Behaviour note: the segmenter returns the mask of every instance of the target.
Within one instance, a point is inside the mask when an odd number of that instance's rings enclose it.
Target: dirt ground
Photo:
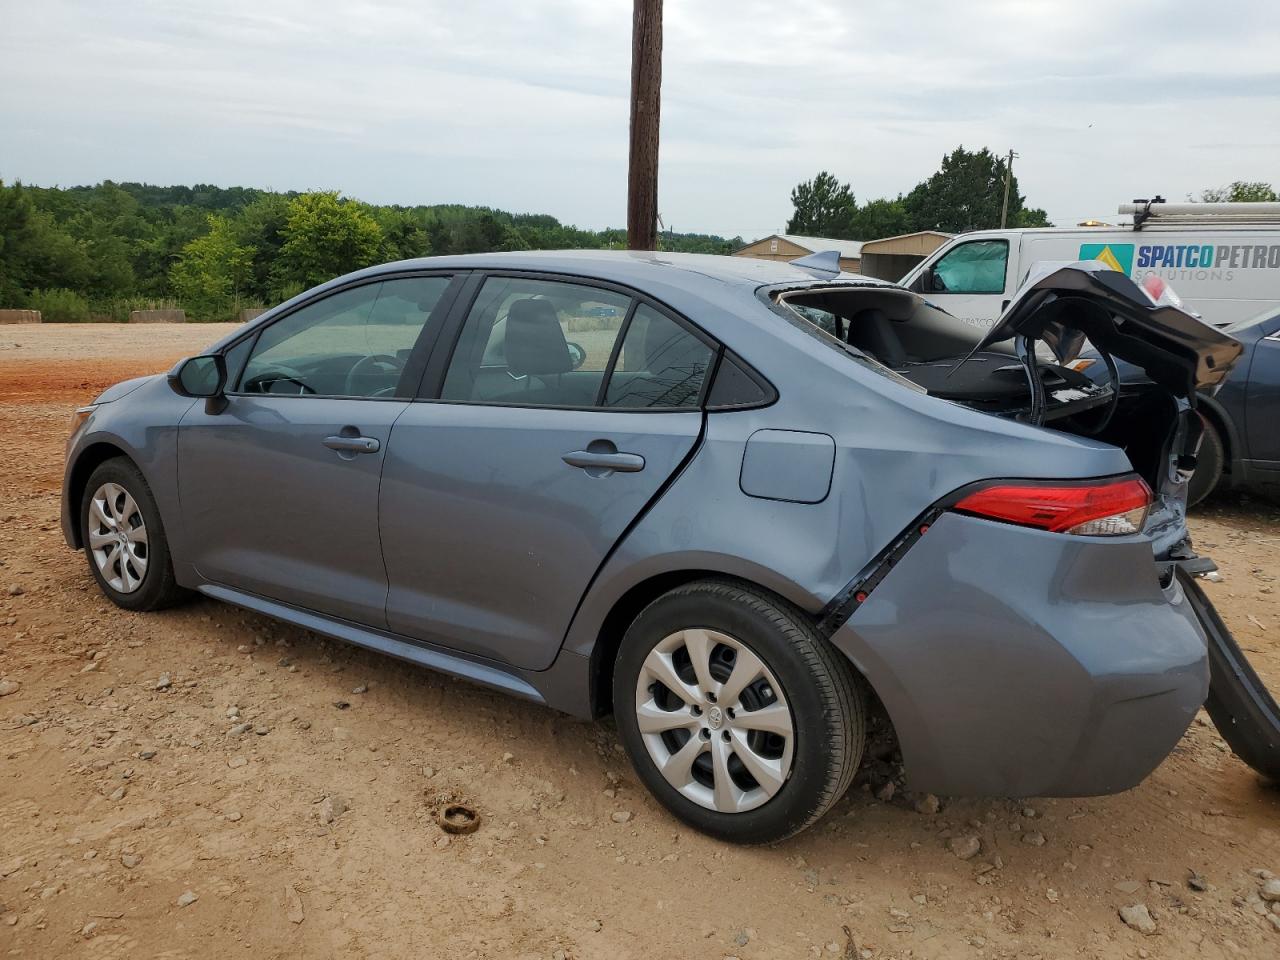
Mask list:
[[[631,773],[610,722],[585,723],[205,600],[162,614],[133,615],[109,606],[59,532],[57,517],[64,439],[73,409],[119,378],[156,371],[221,336],[226,326],[0,327],[0,679],[20,685],[0,700],[0,955],[32,958],[425,957],[609,958],[1280,957],[1280,931],[1258,911],[1259,870],[1280,871],[1280,798],[1231,755],[1204,714],[1148,782],[1118,797],[1076,800],[948,800],[930,814],[900,791],[886,803],[857,786],[815,829],[773,848],[735,848],[705,839],[666,816]],[[1256,500],[1228,499],[1194,513],[1198,546],[1218,560],[1224,579],[1206,588],[1273,690],[1280,682],[1280,509]],[[477,833],[449,839],[429,817],[443,799],[465,800],[484,817]],[[1147,936],[1121,922],[1120,907],[1146,905],[1156,930]],[[965,835],[980,838],[981,853],[961,861],[946,842]]]

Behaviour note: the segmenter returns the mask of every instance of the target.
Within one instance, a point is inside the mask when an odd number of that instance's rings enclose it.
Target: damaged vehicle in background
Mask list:
[[[1195,391],[1218,384],[1240,352],[1240,344],[1094,263],[1055,268],[1033,278],[987,337],[901,287],[841,274],[832,256],[785,264],[726,257],[581,251],[441,257],[372,267],[302,294],[161,377],[117,385],[80,413],[68,447],[62,527],[106,595],[127,610],[159,609],[191,590],[589,718],[612,712],[638,777],[675,816],[731,842],[776,842],[813,824],[848,788],[860,763],[872,711],[893,726],[910,789],[947,795],[1083,795],[1123,791],[1144,779],[1178,742],[1209,692],[1209,652],[1231,639],[1188,574],[1213,566],[1194,554],[1185,525],[1186,478],[1196,453]],[[1153,386],[1132,397],[1067,367],[1084,342],[1143,367]],[[1250,762],[1269,764],[1264,714],[1236,701],[1218,712],[1261,747]]]
[[[1188,504],[1194,506],[1216,490],[1245,491],[1280,500],[1280,372],[1280,311],[1273,307],[1256,316],[1218,328],[1241,343],[1244,352],[1221,384],[1197,396],[1197,407],[1204,423],[1204,433],[1188,493]],[[1144,370],[1121,360],[1118,365],[1122,389],[1138,392],[1149,389],[1150,380]],[[1109,380],[1109,374],[1098,355],[1089,351],[1071,365],[1096,379]]]

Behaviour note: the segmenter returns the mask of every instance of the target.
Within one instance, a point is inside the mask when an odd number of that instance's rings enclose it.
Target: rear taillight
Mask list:
[[[1141,532],[1152,498],[1152,491],[1140,477],[1132,476],[1127,478],[1080,482],[999,481],[982,487],[962,497],[952,508],[957,511],[995,520],[1051,531],[1090,536],[1117,536]]]

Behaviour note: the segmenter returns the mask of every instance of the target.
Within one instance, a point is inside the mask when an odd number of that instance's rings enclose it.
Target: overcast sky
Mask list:
[[[339,191],[371,202],[484,204],[513,211],[549,213],[584,227],[622,226],[625,212],[631,2],[622,0],[0,0],[0,179],[64,186],[110,179]],[[667,0],[659,208],[674,229],[756,237],[780,230],[790,213],[790,187],[824,168],[851,183],[860,200],[905,191],[935,170],[943,154],[958,144],[1020,152],[1015,168],[1024,194],[1060,225],[1114,216],[1117,203],[1159,192],[1171,200],[1236,178],[1280,182],[1280,5],[1276,0],[989,0],[918,0],[906,3]]]

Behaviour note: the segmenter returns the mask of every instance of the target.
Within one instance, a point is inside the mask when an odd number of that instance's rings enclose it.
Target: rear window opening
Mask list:
[[[837,345],[849,347],[931,395],[992,413],[1019,418],[1031,418],[1036,408],[1027,368],[1010,342],[971,353],[990,327],[956,317],[905,290],[845,287],[779,293],[775,303]],[[1056,363],[1046,355],[1038,355],[1037,372],[1043,397],[1042,422],[1108,405],[1113,393],[1108,382],[1098,383],[1074,369]]]
[[[1036,344],[1036,389],[1012,341],[993,344],[972,353],[991,327],[951,315],[907,290],[846,286],[782,292],[774,297],[775,308],[816,336],[892,378],[901,380],[930,395],[998,416],[1041,425],[1064,432],[1095,438],[1125,449],[1136,471],[1155,490],[1167,479],[1170,447],[1179,418],[1179,407],[1168,392],[1157,389],[1130,396],[1118,394],[1101,362],[1093,367],[1104,374],[1094,379],[1077,369],[1057,363],[1044,344]]]

